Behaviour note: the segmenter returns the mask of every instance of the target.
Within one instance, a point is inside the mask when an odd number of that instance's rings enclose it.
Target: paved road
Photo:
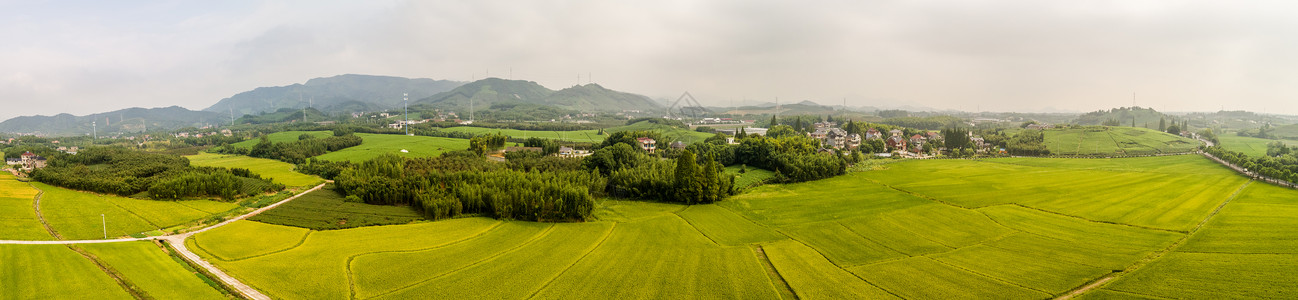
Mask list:
[[[315,187],[281,201],[214,225],[194,231],[178,234],[162,236],[139,238],[128,238],[104,240],[66,240],[44,241],[0,240],[0,244],[28,244],[32,245],[43,244],[78,244],[123,242],[157,240],[164,240],[180,253],[184,258],[197,265],[202,267],[226,284],[234,288],[241,294],[249,299],[266,300],[272,299],[253,288],[232,277],[194,253],[188,250],[183,241],[195,234],[223,226],[236,221],[245,219],[271,209],[295,199],[305,194],[321,189],[325,184],[323,183]]]

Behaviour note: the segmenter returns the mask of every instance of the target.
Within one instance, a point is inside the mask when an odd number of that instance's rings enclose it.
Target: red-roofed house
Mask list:
[[[640,144],[641,148],[649,153],[654,153],[656,146],[656,141],[653,139],[645,137],[637,138],[637,142]]]

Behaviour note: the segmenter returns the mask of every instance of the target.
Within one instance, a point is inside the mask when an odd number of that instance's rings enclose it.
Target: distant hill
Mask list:
[[[350,112],[373,111],[395,108],[401,106],[403,93],[408,93],[411,101],[447,91],[460,86],[462,82],[422,78],[414,79],[399,77],[347,74],[332,77],[311,79],[304,84],[273,87],[261,87],[232,96],[221,100],[203,111],[223,113],[228,115],[232,109],[235,117],[266,112],[274,112],[282,108],[302,108],[309,105],[325,112]]]
[[[170,130],[193,126],[198,127],[210,124],[227,124],[229,120],[227,115],[203,111],[194,111],[178,106],[161,108],[130,108],[110,112],[79,116],[64,113],[53,116],[26,116],[13,118],[0,123],[0,132],[19,133],[56,136],[77,135],[90,134],[94,126],[101,136],[117,133],[137,133],[146,130]]]
[[[1157,111],[1151,108],[1131,107],[1122,107],[1106,110],[1102,110],[1086,113],[1077,117],[1072,123],[1082,125],[1103,125],[1105,121],[1113,120],[1117,121],[1120,126],[1131,126],[1134,118],[1134,127],[1145,127],[1146,123],[1151,128],[1158,128],[1159,120],[1163,119],[1170,123],[1174,117]]]
[[[417,103],[422,106],[433,108],[468,111],[471,99],[475,109],[486,109],[495,104],[515,103],[548,105],[566,109],[581,111],[618,111],[626,109],[645,110],[662,108],[659,104],[645,96],[606,89],[598,84],[579,85],[557,91],[551,90],[532,81],[516,80],[508,80],[497,78],[489,78],[468,83],[451,90],[421,99]]]

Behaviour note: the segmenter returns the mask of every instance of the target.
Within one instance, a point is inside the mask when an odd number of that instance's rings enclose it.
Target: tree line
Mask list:
[[[259,193],[282,190],[284,186],[261,178],[245,169],[233,169],[190,166],[188,159],[176,155],[142,152],[119,147],[92,147],[80,151],[78,155],[62,155],[50,160],[47,167],[34,170],[31,177],[38,181],[66,188],[125,196],[130,196],[145,192],[152,199],[175,199],[211,196],[231,200],[243,195],[254,195]]]
[[[1227,150],[1219,146],[1212,147],[1206,147],[1204,151],[1225,161],[1261,175],[1277,179],[1288,181],[1292,183],[1298,182],[1298,158],[1292,152],[1277,156],[1251,157],[1243,153]],[[1280,150],[1274,150],[1268,149],[1269,154]],[[1269,145],[1269,149],[1274,147]],[[1284,147],[1282,143],[1280,147]]]

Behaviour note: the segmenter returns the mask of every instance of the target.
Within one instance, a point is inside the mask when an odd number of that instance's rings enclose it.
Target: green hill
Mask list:
[[[506,104],[538,104],[579,111],[618,111],[626,109],[644,110],[660,108],[649,97],[610,90],[596,84],[580,85],[557,91],[552,90],[531,81],[488,78],[459,86],[452,90],[421,99],[417,103],[422,107],[453,110],[460,112],[468,112],[471,104],[475,110],[485,110],[497,105]]]
[[[415,79],[398,77],[347,74],[324,78],[314,78],[303,84],[272,87],[261,87],[223,99],[204,110],[228,115],[232,109],[236,116],[276,111],[283,108],[294,108],[299,109],[309,105],[327,112],[347,112],[370,111],[399,107],[402,103],[402,93],[408,93],[411,101],[453,89],[463,83],[459,82],[419,78]]]
[[[1134,117],[1134,127],[1144,127],[1147,123],[1150,128],[1156,128],[1161,118],[1169,123],[1173,117],[1150,108],[1132,107],[1120,107],[1112,109],[1090,112],[1079,116],[1070,123],[1081,125],[1102,125],[1107,121],[1117,121],[1119,126],[1132,126]]]
[[[83,116],[76,116],[65,113],[52,116],[26,116],[13,118],[0,123],[0,132],[48,135],[52,136],[89,135],[96,129],[101,137],[118,133],[138,133],[146,130],[170,130],[193,126],[228,124],[228,116],[204,111],[193,111],[177,106],[160,108],[131,108]]]
[[[1140,155],[1166,153],[1179,153],[1192,151],[1202,143],[1198,141],[1149,129],[1134,127],[1087,126],[1068,128],[1045,130],[1045,144],[1052,154],[1061,155]]]

